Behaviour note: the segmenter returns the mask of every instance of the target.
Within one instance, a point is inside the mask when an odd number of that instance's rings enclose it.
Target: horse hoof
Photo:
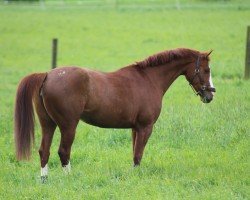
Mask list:
[[[41,181],[42,183],[46,183],[48,180],[48,176],[41,176]]]

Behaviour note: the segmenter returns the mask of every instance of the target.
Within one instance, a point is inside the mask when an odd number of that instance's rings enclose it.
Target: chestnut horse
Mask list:
[[[42,130],[42,139],[39,151],[41,164],[41,175],[42,179],[46,179],[48,172],[48,161],[50,153],[50,148],[54,132],[58,125],[61,133],[61,139],[58,152],[64,171],[70,172],[70,156],[71,148],[75,135],[77,125],[80,120],[92,125],[105,128],[132,128],[133,161],[135,166],[140,164],[145,146],[151,134],[154,125],[160,113],[162,104],[162,98],[169,87],[179,75],[184,75],[189,83],[201,98],[204,103],[209,103],[213,98],[213,94],[215,90],[212,83],[209,65],[209,53],[202,53],[198,51],[184,48],[174,49],[175,50],[164,51],[149,57],[144,60],[120,69],[114,72],[106,73],[83,68],[73,67],[63,67],[54,69],[46,73],[38,73],[32,74],[22,79],[17,90],[15,109],[15,138],[17,159],[30,159],[32,142],[34,139],[34,115],[32,102],[34,103]]]

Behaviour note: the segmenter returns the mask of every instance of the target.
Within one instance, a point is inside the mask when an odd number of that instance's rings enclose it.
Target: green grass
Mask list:
[[[249,81],[243,80],[245,53],[246,26],[249,25],[250,13],[248,9],[209,9],[163,10],[97,9],[92,10],[73,8],[58,9],[52,6],[45,9],[29,7],[22,8],[13,5],[0,7],[0,169],[0,199],[250,199],[249,177],[250,171],[249,154],[250,106]],[[204,51],[213,49],[211,64],[215,84],[217,91],[214,101],[206,106],[195,96],[183,77],[178,79],[165,95],[161,115],[155,126],[153,133],[146,148],[141,167],[133,169],[132,164],[131,134],[129,130],[102,129],[81,123],[79,124],[72,152],[72,174],[67,177],[63,174],[57,154],[60,132],[56,131],[51,150],[49,180],[47,184],[40,184],[40,168],[38,152],[41,135],[38,122],[36,130],[36,139],[32,160],[28,162],[17,162],[14,155],[13,130],[13,107],[17,84],[22,77],[33,72],[50,70],[51,42],[52,37],[59,37],[59,65],[77,65],[105,71],[112,71],[161,50],[179,47],[188,47]]]

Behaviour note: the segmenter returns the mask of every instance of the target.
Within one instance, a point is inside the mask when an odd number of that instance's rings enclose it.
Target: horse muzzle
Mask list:
[[[206,93],[205,95],[201,96],[200,97],[202,102],[205,103],[210,103],[213,99],[213,94],[211,93]]]

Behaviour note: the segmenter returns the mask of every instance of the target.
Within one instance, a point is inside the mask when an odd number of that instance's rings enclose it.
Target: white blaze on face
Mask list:
[[[46,163],[45,167],[41,168],[41,176],[43,177],[44,176],[48,176],[48,166]]]
[[[212,80],[212,76],[211,69],[210,67],[210,74],[209,79],[209,83],[211,87],[214,87]],[[213,94],[215,93],[213,92],[212,92]]]
[[[69,163],[67,165],[63,166],[63,171],[67,174],[69,174],[71,170],[70,160]]]

